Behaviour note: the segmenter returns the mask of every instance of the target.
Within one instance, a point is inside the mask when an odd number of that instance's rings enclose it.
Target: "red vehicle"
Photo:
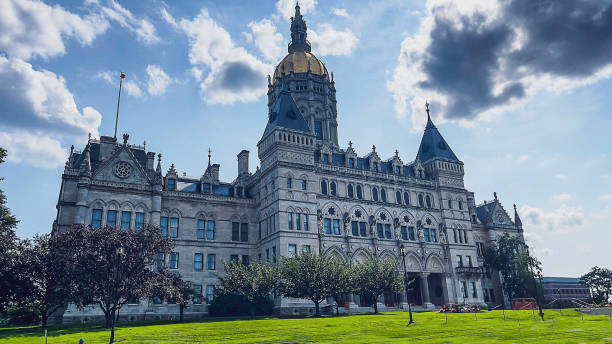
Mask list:
[[[533,298],[516,298],[511,300],[511,306],[513,310],[533,310],[537,308],[537,304],[535,299]]]

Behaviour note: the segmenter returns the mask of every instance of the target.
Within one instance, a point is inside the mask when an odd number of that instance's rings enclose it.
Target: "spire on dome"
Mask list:
[[[291,33],[291,41],[288,47],[288,52],[291,53],[298,51],[309,52],[311,51],[311,45],[306,38],[307,38],[307,26],[300,12],[300,6],[296,1],[295,11],[295,15],[291,19],[291,25],[290,29]]]

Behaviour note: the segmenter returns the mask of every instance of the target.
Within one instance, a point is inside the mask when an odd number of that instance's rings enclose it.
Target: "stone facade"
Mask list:
[[[464,167],[429,118],[416,158],[404,164],[397,151],[388,159],[381,158],[375,148],[364,156],[358,156],[350,142],[344,150],[338,146],[335,83],[324,64],[310,53],[310,44],[306,39],[306,24],[296,6],[289,53],[278,65],[268,85],[268,124],[257,146],[261,167],[251,172],[248,165],[249,151],[243,150],[238,155],[238,176],[231,182],[219,181],[219,165],[209,163],[201,177],[179,176],[173,164],[164,175],[160,155],[147,151],[146,147],[129,144],[127,133],[121,143],[114,137],[90,138],[82,151],[72,151],[64,170],[53,231],[63,231],[76,223],[136,228],[145,222],[157,225],[176,242],[176,254],[160,258],[160,264],[176,269],[202,291],[203,297],[186,310],[186,317],[207,314],[207,296],[218,282],[217,276],[223,274],[221,261],[274,261],[278,258],[308,250],[357,262],[370,255],[389,257],[402,265],[401,245],[405,247],[406,271],[416,280],[408,301],[425,309],[446,303],[464,303],[494,306],[503,301],[499,276],[483,270],[481,250],[483,244],[492,242],[503,233],[522,236],[522,225],[515,210],[513,221],[497,199],[477,206],[473,194],[463,186]],[[125,319],[166,318],[178,316],[178,306],[143,300],[122,309],[120,317]],[[308,313],[314,308],[308,301],[278,297],[276,301],[277,310],[285,314]],[[95,307],[79,311],[70,306],[64,314],[64,321],[89,321],[103,316]],[[338,302],[344,311],[367,310],[367,302],[356,295],[347,295]],[[408,307],[405,295],[387,295],[379,300],[381,308],[396,309]]]

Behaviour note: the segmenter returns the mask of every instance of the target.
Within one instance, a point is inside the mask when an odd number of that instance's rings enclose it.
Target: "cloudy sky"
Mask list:
[[[300,0],[314,51],[335,74],[339,114],[339,140],[344,147],[350,139],[359,154],[366,154],[374,143],[381,157],[390,157],[397,148],[404,162],[414,160],[426,118],[422,106],[429,99],[434,120],[466,169],[466,187],[475,192],[478,203],[492,199],[495,190],[508,212],[516,202],[525,226],[525,232],[547,275],[576,276],[595,265],[610,267],[612,234],[612,166],[610,130],[612,126],[612,3],[599,0],[555,1],[513,0],[501,1],[332,1]],[[113,134],[119,71],[125,72],[118,133],[129,132],[131,141],[163,154],[164,170],[172,163],[189,175],[200,176],[206,164],[207,149],[211,147],[214,161],[220,163],[222,179],[229,181],[236,176],[236,154],[243,149],[251,150],[251,166],[257,166],[256,144],[266,124],[266,77],[285,53],[289,37],[289,18],[293,13],[293,1],[260,1],[118,2],[114,0],[73,0],[64,2],[9,0],[0,2],[0,146],[9,150],[8,162],[0,166],[1,188],[7,191],[9,206],[21,221],[17,233],[23,237],[51,230],[64,162],[72,144],[82,150],[89,132],[94,137]]]

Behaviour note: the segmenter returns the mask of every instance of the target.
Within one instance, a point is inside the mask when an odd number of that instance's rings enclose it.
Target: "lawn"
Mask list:
[[[474,314],[448,314],[448,322],[444,314],[432,312],[415,314],[416,323],[407,327],[408,314],[403,312],[386,313],[378,315],[329,316],[318,318],[258,318],[254,320],[244,319],[207,318],[183,323],[146,322],[138,323],[122,323],[118,328],[116,336],[117,343],[279,343],[286,342],[311,343],[509,343],[612,343],[612,324],[608,316],[590,316],[569,310],[547,310],[545,320],[534,319],[531,311],[506,311],[506,321],[501,311],[478,313],[476,318]],[[108,343],[109,331],[94,325],[81,326],[63,326],[50,328],[48,343],[67,343],[76,344],[82,336],[88,344]],[[45,343],[41,328],[33,327],[0,328],[0,343]]]

